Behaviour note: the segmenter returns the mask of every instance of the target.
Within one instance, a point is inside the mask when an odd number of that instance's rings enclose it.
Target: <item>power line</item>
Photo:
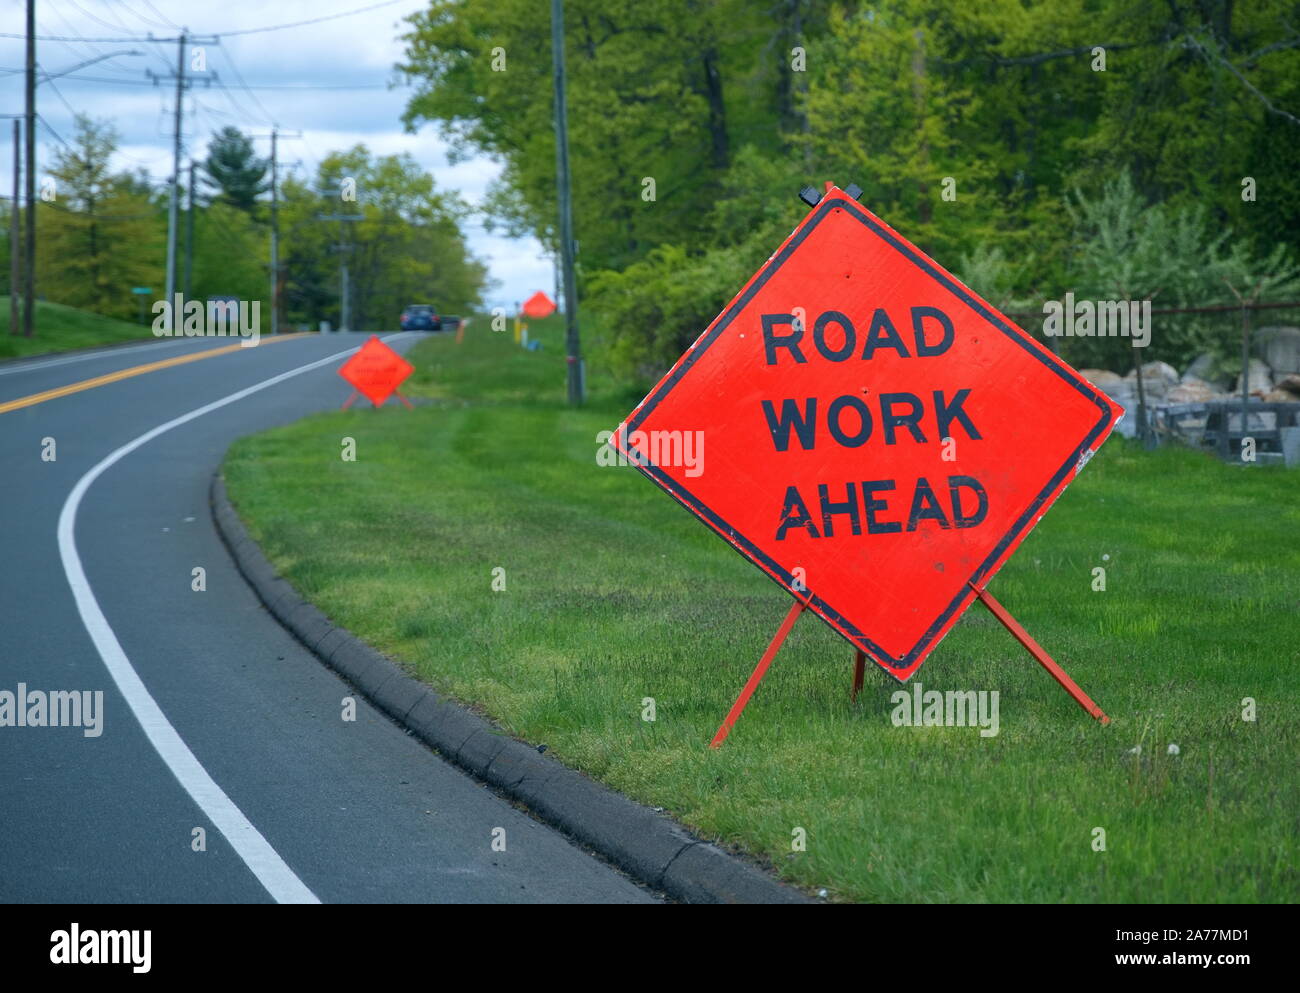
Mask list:
[[[73,34],[74,38],[81,38],[72,22],[68,20],[57,6],[51,3],[49,9]],[[74,46],[73,40],[62,42],[78,59],[85,58],[85,52],[94,51],[88,46],[83,46],[79,43]]]
[[[209,35],[225,37],[271,32],[316,24],[346,17],[394,5],[402,0],[382,0],[380,2],[357,8],[315,18],[255,28],[213,32],[194,32]],[[45,35],[36,35],[35,39],[40,41],[112,43],[127,42],[144,42],[149,41],[170,43],[180,41],[179,37],[157,37],[151,34],[144,36],[92,38],[79,35],[71,38],[65,36]],[[23,33],[0,33],[0,38],[27,38]]]
[[[231,69],[240,85],[266,117],[268,122],[274,123],[274,118],[251,90],[238,69],[228,49],[223,46],[222,52],[228,65]]]
[[[245,85],[243,89],[265,91],[337,91],[390,89],[387,83],[329,84],[260,84],[255,83]],[[148,80],[110,78],[75,74],[67,74],[59,78],[66,80],[141,86],[153,86]],[[0,67],[0,74],[14,74],[24,72],[23,68]]]
[[[234,94],[218,76],[215,80],[218,87],[225,96],[242,120],[246,121],[251,120],[270,126],[274,123],[270,118],[259,119],[258,115],[252,113],[237,100]]]
[[[38,62],[37,67],[38,73],[44,77],[42,81],[53,91],[74,119],[78,116],[78,113],[64,96],[53,81],[49,74],[42,69]]]
[[[129,30],[128,26],[119,20],[115,23],[111,23],[99,17],[95,14],[83,7],[78,0],[67,0],[86,16],[97,23],[110,28],[117,28]]]
[[[62,137],[42,115],[38,114],[37,119],[56,139],[69,149],[73,151],[73,146]]]
[[[148,0],[143,0],[146,6],[156,15],[158,19],[148,18],[122,0],[120,6],[134,17],[144,23],[151,26],[180,30],[181,26],[170,21]]]
[[[79,45],[75,47],[69,43],[65,43],[66,47],[81,59],[82,53],[78,50],[83,48],[93,56],[98,57],[104,54],[102,50],[94,48],[88,45]],[[134,75],[135,71],[118,65],[111,59],[101,60],[105,68],[124,75]],[[50,5],[50,9],[78,38],[82,37],[75,27],[57,6]],[[152,54],[157,55],[156,51],[151,50]],[[72,0],[75,4],[76,0]]]
[[[108,221],[136,220],[146,218],[157,218],[159,211],[155,209],[150,211],[122,214],[104,213],[82,210],[66,207],[54,201],[42,201],[44,207],[56,210],[70,215]]]
[[[345,17],[389,6],[401,1],[399,0],[384,0],[374,4],[338,13],[295,22],[252,29],[247,29],[221,33],[222,37],[267,32],[315,24]]]

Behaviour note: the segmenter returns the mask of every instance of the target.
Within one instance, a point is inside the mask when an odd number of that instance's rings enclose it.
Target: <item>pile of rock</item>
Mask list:
[[[1239,399],[1242,391],[1242,375],[1232,376],[1224,373],[1220,361],[1210,354],[1203,354],[1195,359],[1181,375],[1168,363],[1156,361],[1141,366],[1142,385],[1149,410],[1168,405]],[[1253,357],[1244,373],[1250,397],[1271,402],[1300,402],[1300,328],[1273,327],[1261,329],[1254,335],[1255,351],[1261,357]],[[1109,370],[1083,369],[1082,375],[1125,408],[1126,415],[1117,429],[1127,437],[1136,435],[1138,399],[1137,371],[1133,370],[1122,376]]]

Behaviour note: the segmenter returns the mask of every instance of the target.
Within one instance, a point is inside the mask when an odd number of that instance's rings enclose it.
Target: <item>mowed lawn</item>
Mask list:
[[[1093,722],[980,606],[974,606],[914,677],[927,689],[1000,691],[1000,734],[985,739],[972,727],[896,728],[890,719],[897,683],[872,666],[862,696],[849,703],[852,648],[811,613],[803,616],[723,749],[706,746],[790,604],[789,597],[632,468],[598,466],[596,433],[614,427],[639,397],[599,391],[581,412],[563,406],[564,361],[555,319],[533,327],[545,350],[526,353],[478,322],[458,346],[449,335],[424,342],[411,354],[419,372],[406,393],[431,399],[417,408],[358,409],[311,418],[237,443],[224,467],[234,502],[278,568],[328,614],[440,690],[483,709],[509,734],[551,747],[548,754],[772,866],[784,879],[846,901],[1297,901],[1296,837],[1300,836],[1300,540],[1300,473],[1228,466],[1188,451],[1145,453],[1117,439],[1107,443],[989,587],[1114,719],[1108,728]],[[357,461],[340,460],[342,438],[356,439]],[[1106,568],[1106,591],[1092,591],[1096,566]],[[654,700],[656,720],[642,720],[646,697]],[[1243,720],[1244,699],[1254,700],[1256,720]],[[792,850],[799,828],[807,850]]]
[[[30,338],[9,333],[9,297],[0,295],[0,359],[20,357],[121,343],[154,337],[149,324],[137,324],[99,315],[60,304],[38,301],[35,308],[33,334]]]

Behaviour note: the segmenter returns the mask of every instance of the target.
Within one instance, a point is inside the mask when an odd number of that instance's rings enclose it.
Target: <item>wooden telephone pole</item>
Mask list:
[[[577,297],[574,264],[574,243],[571,207],[567,120],[563,0],[552,0],[552,33],[557,171],[557,189],[559,205],[560,246],[564,281],[564,309],[566,321],[567,383],[569,404],[580,405],[584,398],[584,381],[577,313]]]

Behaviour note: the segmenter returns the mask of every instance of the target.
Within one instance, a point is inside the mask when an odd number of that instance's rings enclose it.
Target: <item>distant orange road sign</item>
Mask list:
[[[522,307],[522,311],[526,316],[537,319],[548,317],[556,311],[556,304],[543,291],[538,291],[529,298]]]

